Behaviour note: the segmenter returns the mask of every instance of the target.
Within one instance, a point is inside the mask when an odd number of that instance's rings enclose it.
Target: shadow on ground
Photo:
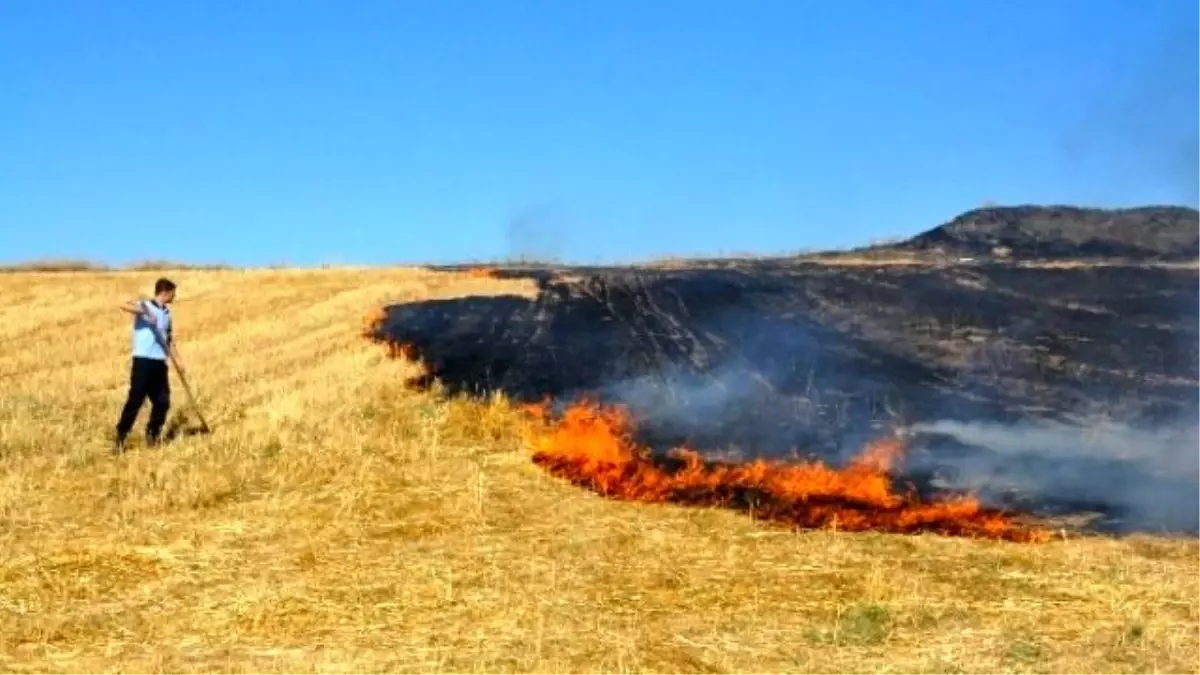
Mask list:
[[[812,454],[834,462],[886,430],[929,421],[988,422],[1010,427],[1028,419],[1076,426],[1098,418],[1115,418],[1137,430],[1170,425],[1196,426],[1198,358],[1196,271],[1133,266],[1026,270],[1009,265],[846,267],[767,260],[702,270],[530,269],[499,272],[534,279],[541,290],[536,299],[506,296],[427,301],[389,307],[379,336],[414,347],[433,377],[453,393],[482,394],[499,389],[518,401],[568,401],[584,395],[628,404],[638,418],[642,441],[659,448],[683,444],[706,451],[747,456]],[[925,455],[959,459],[927,462],[907,477],[929,491],[939,480],[953,484],[968,455],[975,465],[1022,467],[1028,475],[1071,472],[1103,482],[1114,472],[1149,490],[1162,486],[1141,475],[1138,465],[1031,447],[1029,457],[986,460],[989,450],[975,442],[967,456],[945,439],[927,446]],[[1091,509],[1112,527],[1131,527],[1130,501],[1078,490],[1052,505],[1053,487],[1045,484],[1035,497],[1051,510]],[[992,494],[995,501],[1019,503],[1030,498],[1017,492]],[[1195,491],[1194,473],[1182,489]]]

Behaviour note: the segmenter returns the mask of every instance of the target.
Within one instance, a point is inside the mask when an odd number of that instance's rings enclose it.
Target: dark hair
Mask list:
[[[154,291],[156,295],[165,292],[175,291],[176,287],[175,283],[165,278],[159,278],[155,284]]]

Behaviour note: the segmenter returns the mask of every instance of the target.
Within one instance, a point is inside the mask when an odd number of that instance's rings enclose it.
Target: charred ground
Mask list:
[[[1024,266],[1008,260],[962,265],[840,266],[800,260],[743,261],[702,269],[513,269],[499,273],[534,278],[540,291],[535,299],[509,296],[430,301],[390,307],[379,336],[413,346],[435,379],[452,392],[503,391],[518,401],[571,400],[584,395],[628,404],[638,419],[641,440],[657,448],[683,444],[710,452],[745,456],[815,454],[834,461],[889,429],[946,421],[1010,426],[1032,422],[1082,426],[1107,418],[1135,430],[1196,426],[1198,363],[1197,270],[1138,264]],[[931,433],[918,445],[925,457],[906,477],[925,491],[954,478],[956,467],[987,465],[1013,475],[1070,474],[1189,497],[1194,490],[1195,476],[1147,475],[1144,465],[1086,453],[1067,459],[1035,447],[1017,457]],[[984,485],[984,496],[1003,503],[1039,502],[1046,511],[1101,513],[1110,527],[1132,527],[1127,498],[1107,503],[1087,490],[1044,488],[1033,497]]]

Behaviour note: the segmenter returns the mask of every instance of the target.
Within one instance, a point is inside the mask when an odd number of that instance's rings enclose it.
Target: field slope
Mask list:
[[[534,294],[532,282],[428,270],[183,270],[169,274],[181,285],[176,312],[181,349],[215,434],[182,437],[159,451],[136,447],[119,459],[109,453],[111,430],[126,391],[129,324],[115,304],[150,288],[152,271],[0,274],[0,541],[0,671],[222,671],[995,672],[1198,672],[1197,541],[1068,537],[1035,546],[938,537],[784,531],[731,512],[613,502],[555,480],[529,461],[516,414],[502,399],[476,401],[408,390],[401,383],[415,368],[360,337],[363,315],[383,304],[501,292]],[[188,407],[181,386],[172,379],[176,412]]]

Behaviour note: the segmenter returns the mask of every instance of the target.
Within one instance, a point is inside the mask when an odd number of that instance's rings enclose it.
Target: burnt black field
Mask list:
[[[627,404],[638,418],[640,439],[655,448],[683,445],[714,454],[749,456],[814,455],[836,463],[874,436],[933,423],[987,424],[992,429],[1017,430],[1032,425],[1085,430],[1102,422],[1119,424],[1133,445],[1168,430],[1196,429],[1200,373],[1200,300],[1196,268],[1155,266],[1142,263],[1030,267],[998,261],[934,265],[842,265],[796,260],[762,260],[691,269],[575,268],[509,270],[503,273],[536,281],[538,297],[498,296],[426,301],[389,307],[380,333],[416,348],[431,374],[450,393],[481,395],[498,389],[517,401],[568,401],[584,396]],[[975,483],[975,489],[992,501],[1052,513],[1090,512],[1100,529],[1152,529],[1143,501],[1157,490],[1170,500],[1190,500],[1190,517],[1180,522],[1173,506],[1169,528],[1192,530],[1196,514],[1194,462],[1153,475],[1143,446],[1140,461],[1085,450],[1086,441],[1044,440],[1071,436],[1030,434],[1030,448],[1015,454],[932,432],[919,437],[914,465],[903,478],[927,492],[939,484]],[[1062,475],[1061,481],[1029,488],[1033,476]],[[1006,475],[1016,485],[1000,489]]]

